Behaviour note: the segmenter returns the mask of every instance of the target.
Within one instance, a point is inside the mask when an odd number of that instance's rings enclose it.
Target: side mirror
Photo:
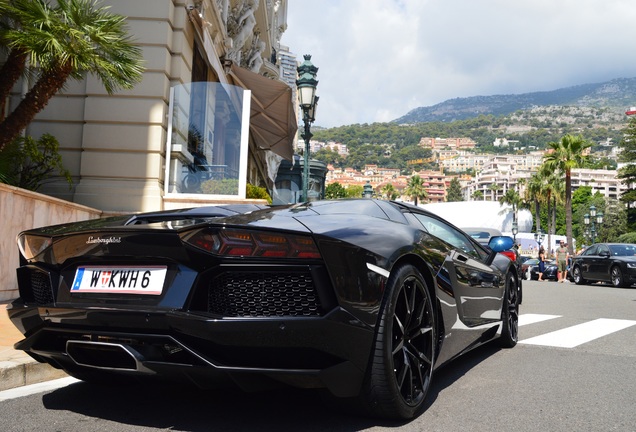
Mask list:
[[[501,252],[512,248],[514,244],[513,238],[508,236],[493,236],[489,241],[488,245],[490,249],[496,252]]]
[[[599,252],[599,256],[606,258],[608,258],[610,255],[609,251],[605,250]]]

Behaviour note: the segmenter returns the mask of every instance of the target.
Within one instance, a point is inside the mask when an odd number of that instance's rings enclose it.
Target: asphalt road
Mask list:
[[[352,416],[329,407],[314,393],[298,391],[274,392],[248,395],[238,392],[203,392],[181,387],[133,388],[101,388],[78,382],[24,396],[0,391],[0,415],[3,431],[147,431],[162,430],[199,431],[471,431],[614,431],[635,432],[636,425],[636,288],[618,289],[607,286],[578,286],[566,283],[526,281],[524,285],[524,303],[521,309],[520,343],[514,349],[502,350],[494,346],[482,347],[449,364],[435,374],[426,412],[410,423],[396,424]]]

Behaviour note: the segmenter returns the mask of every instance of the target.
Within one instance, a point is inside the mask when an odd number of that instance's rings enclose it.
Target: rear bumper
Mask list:
[[[63,308],[28,306],[17,299],[8,310],[10,319],[27,337],[15,345],[16,349],[23,350],[39,361],[47,363],[70,372],[88,370],[109,373],[183,379],[184,376],[203,387],[214,386],[216,382],[231,380],[247,390],[260,376],[301,388],[326,388],[336,396],[347,397],[356,395],[362,383],[373,341],[373,331],[344,310],[337,308],[322,317],[300,318],[232,318],[214,319],[207,316],[180,311],[134,311],[125,309],[92,307],[67,309]]]

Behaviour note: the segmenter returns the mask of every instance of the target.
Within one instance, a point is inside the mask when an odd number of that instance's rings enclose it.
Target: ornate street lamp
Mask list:
[[[362,194],[363,198],[369,198],[369,199],[373,197],[373,186],[369,183],[371,182],[367,180],[366,184],[363,187],[363,192]]]
[[[597,215],[596,207],[592,204],[589,208],[589,215],[587,212],[584,216],[584,223],[586,227],[586,234],[589,234],[592,243],[595,243],[597,232],[597,224],[599,229],[603,222],[603,215],[600,211]]]
[[[535,241],[539,244],[539,248],[541,245],[544,237],[544,233],[540,230],[538,230],[538,231],[534,233],[534,237]]]
[[[512,229],[513,239],[516,245],[516,236],[518,233],[518,225],[516,221],[513,221],[512,225]]]
[[[304,131],[300,134],[305,143],[303,174],[303,194],[302,201],[308,202],[308,188],[310,171],[309,166],[310,140],[313,135],[310,130],[310,125],[315,119],[316,109],[318,98],[315,93],[318,82],[316,79],[318,68],[311,63],[311,55],[304,55],[304,61],[297,69],[299,78],[296,82],[298,90],[300,109],[301,107],[303,113]]]

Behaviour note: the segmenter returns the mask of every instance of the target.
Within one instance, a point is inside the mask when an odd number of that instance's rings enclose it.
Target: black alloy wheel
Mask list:
[[[431,383],[435,352],[435,323],[433,301],[426,283],[418,270],[413,265],[402,265],[393,271],[389,279],[367,377],[363,394],[364,404],[373,415],[392,419],[411,419],[423,411],[425,398]]]
[[[573,267],[572,276],[576,284],[581,285],[586,283],[585,279],[582,277],[580,265],[579,267],[578,265]]]
[[[620,268],[618,265],[614,265],[610,270],[611,280],[612,285],[615,287],[624,287],[625,285],[624,277]]]
[[[506,285],[502,309],[502,330],[499,342],[502,347],[507,348],[512,348],[517,344],[518,338],[519,301],[517,288],[516,287],[516,281],[513,275],[509,273],[506,277]]]

